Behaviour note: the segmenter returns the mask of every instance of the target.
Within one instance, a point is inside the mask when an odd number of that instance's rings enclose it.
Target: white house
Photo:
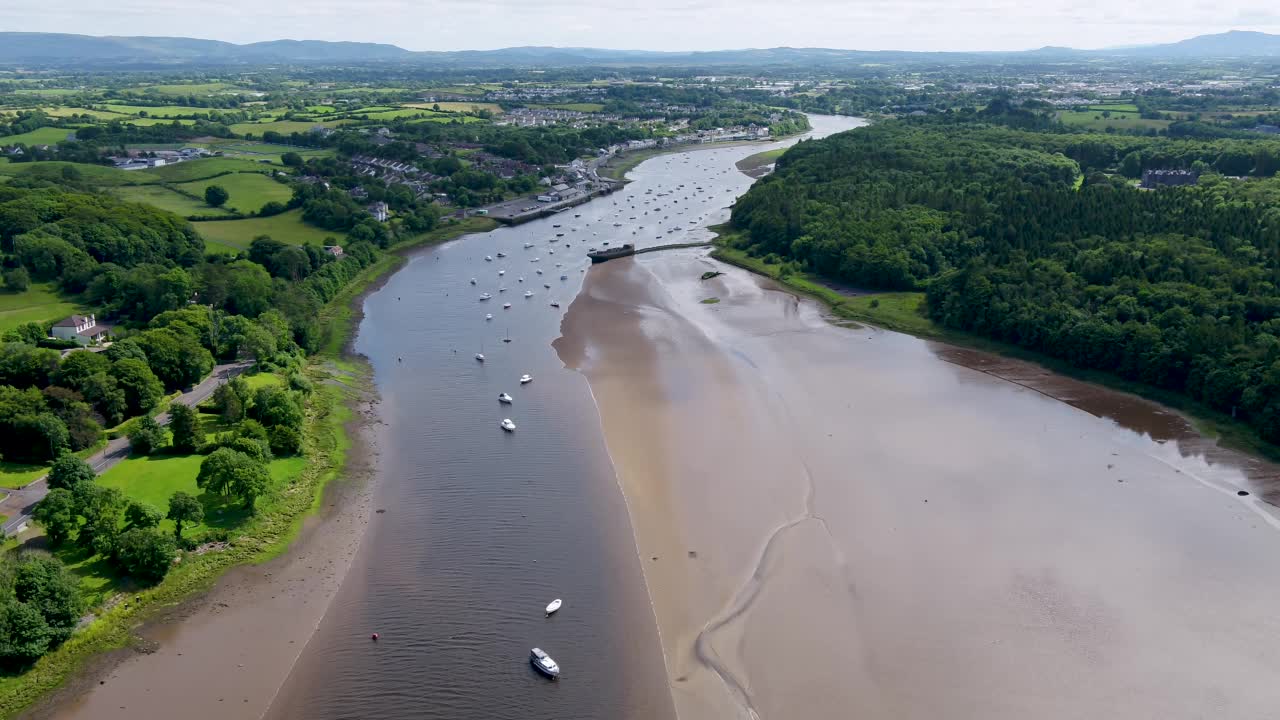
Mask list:
[[[71,340],[83,345],[87,345],[99,343],[107,339],[109,335],[110,327],[96,324],[96,316],[92,314],[88,316],[73,315],[53,325],[51,329],[51,337],[66,340]]]

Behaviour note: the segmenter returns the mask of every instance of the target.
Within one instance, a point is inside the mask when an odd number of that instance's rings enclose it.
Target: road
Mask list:
[[[7,496],[0,503],[0,514],[10,517],[2,527],[4,537],[13,533],[30,519],[33,507],[49,493],[46,478],[42,477],[20,489],[0,488]],[[173,400],[189,406],[195,406],[207,399],[218,387],[250,367],[252,362],[241,362],[216,366],[208,378]],[[110,441],[99,451],[85,460],[97,474],[102,474],[130,454],[128,438],[122,437]],[[169,421],[169,413],[163,413],[155,417],[159,424],[166,425]]]

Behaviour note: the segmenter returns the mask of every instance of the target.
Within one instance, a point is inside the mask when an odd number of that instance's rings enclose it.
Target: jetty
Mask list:
[[[601,250],[593,250],[588,253],[588,257],[595,263],[605,262],[611,259],[667,250],[701,247],[710,247],[714,243],[708,242],[688,242],[686,243],[676,243],[653,246],[637,249],[631,244],[626,244],[618,247]]]

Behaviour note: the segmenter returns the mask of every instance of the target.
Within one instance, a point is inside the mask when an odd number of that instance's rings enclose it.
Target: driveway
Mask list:
[[[42,477],[20,489],[0,488],[0,492],[9,493],[0,504],[0,513],[9,517],[3,525],[3,537],[12,534],[29,521],[34,506],[48,494],[46,478]],[[241,362],[216,366],[210,376],[187,392],[179,396],[175,401],[193,407],[204,401],[220,386],[252,366],[252,361]],[[98,475],[103,473],[128,456],[130,452],[128,438],[122,437],[110,441],[98,452],[85,459]],[[158,424],[165,425],[169,422],[168,412],[155,416]]]

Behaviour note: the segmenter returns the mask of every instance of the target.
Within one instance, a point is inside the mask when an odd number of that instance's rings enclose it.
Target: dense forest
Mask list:
[[[1280,141],[1194,140],[1038,132],[1008,127],[1005,117],[970,116],[889,122],[797,146],[780,159],[775,173],[757,184],[733,209],[732,224],[743,231],[743,246],[756,255],[869,288],[925,290],[930,317],[946,326],[973,332],[1185,395],[1249,422],[1268,441],[1280,444],[1280,204],[1280,180],[1274,177]],[[1156,168],[1201,171],[1198,185],[1141,190],[1127,179]]]

